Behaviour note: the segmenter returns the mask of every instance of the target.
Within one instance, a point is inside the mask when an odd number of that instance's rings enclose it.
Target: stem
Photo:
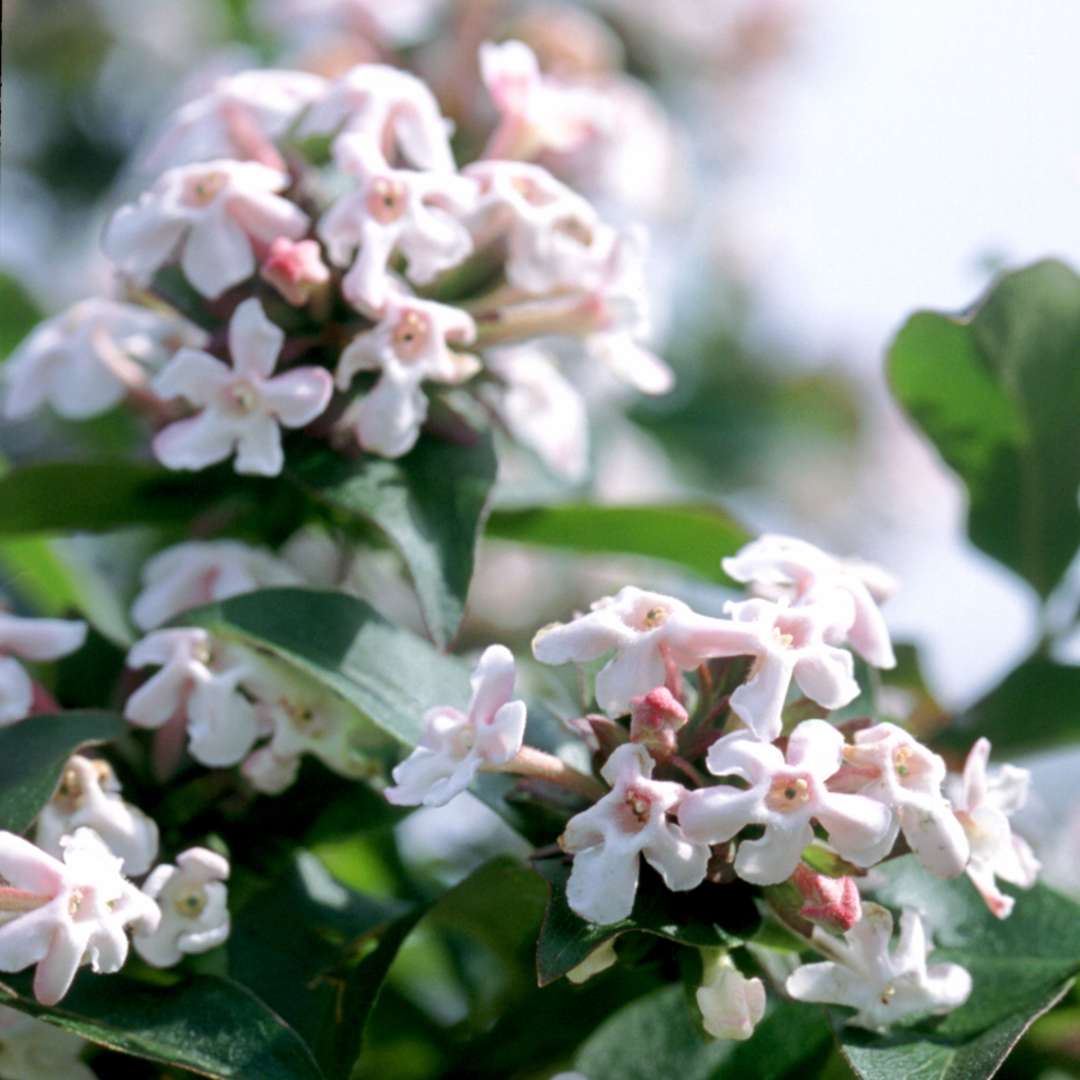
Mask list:
[[[608,791],[600,782],[566,764],[560,758],[528,746],[523,746],[517,755],[510,761],[496,770],[503,772],[540,779],[558,785],[594,801],[604,796]]]
[[[36,910],[51,902],[52,897],[40,895],[24,890],[9,886],[0,886],[0,913],[21,914]]]
[[[682,772],[696,784],[700,787],[706,786],[707,782],[703,774],[682,757],[678,755],[673,755],[668,759],[670,764]]]

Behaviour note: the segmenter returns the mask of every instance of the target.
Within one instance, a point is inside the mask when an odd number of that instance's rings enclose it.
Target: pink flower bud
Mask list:
[[[688,715],[685,709],[666,686],[659,686],[645,694],[631,699],[631,740],[643,744],[656,754],[665,757],[675,752],[677,748],[676,733],[688,722]]]
[[[271,245],[267,256],[260,270],[260,276],[278,290],[287,302],[298,307],[307,303],[316,287],[326,284],[330,278],[330,270],[323,261],[319,244],[311,239],[295,242],[286,237],[278,237]]]
[[[855,880],[850,877],[833,878],[810,869],[806,864],[800,862],[790,880],[805,900],[798,914],[804,918],[843,932],[849,930],[858,922],[862,915],[861,899]]]

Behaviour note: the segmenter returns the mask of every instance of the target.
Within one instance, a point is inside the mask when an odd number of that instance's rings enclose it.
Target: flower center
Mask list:
[[[258,401],[258,394],[252,384],[246,380],[240,379],[229,385],[225,392],[226,405],[231,411],[242,414],[250,414],[255,408]]]
[[[175,899],[174,905],[178,913],[183,917],[191,919],[197,918],[204,910],[207,904],[207,896],[204,888],[197,887],[186,890]]]
[[[892,1000],[895,996],[896,992],[896,988],[890,984],[882,992],[879,999],[882,1005],[886,1006],[890,1005]]]
[[[902,778],[908,777],[912,771],[912,767],[909,763],[912,756],[912,750],[910,746],[905,745],[900,747],[894,752],[893,759],[896,772]]]
[[[419,359],[427,348],[431,335],[430,320],[420,312],[412,309],[403,312],[392,332],[392,345],[395,352],[402,361],[411,362]]]
[[[617,815],[620,826],[624,832],[631,833],[640,832],[648,823],[651,815],[652,799],[647,791],[631,787],[626,792],[623,803],[619,808]]]
[[[69,899],[68,909],[70,916],[75,917],[78,913],[82,905],[84,898],[84,892],[80,889],[73,890]]]
[[[404,183],[380,176],[372,182],[366,197],[365,204],[368,211],[375,220],[381,224],[389,224],[399,219],[405,211],[406,203],[406,189]]]
[[[811,794],[809,784],[804,777],[781,776],[774,779],[765,800],[767,807],[772,810],[786,813],[801,809],[809,802]]]
[[[186,205],[197,208],[206,207],[215,200],[226,184],[226,177],[224,173],[217,171],[213,171],[204,174],[186,179],[184,185],[182,200]]]
[[[667,620],[669,613],[667,609],[661,606],[655,606],[648,609],[640,619],[640,629],[653,629],[660,626]]]
[[[772,631],[772,635],[781,648],[788,649],[792,648],[795,639],[793,634],[785,632],[779,627],[774,627]]]

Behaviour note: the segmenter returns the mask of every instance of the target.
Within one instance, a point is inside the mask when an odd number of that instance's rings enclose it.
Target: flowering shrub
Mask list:
[[[492,510],[497,438],[527,447],[564,486],[589,471],[589,409],[579,375],[603,365],[641,395],[669,392],[674,373],[651,349],[645,232],[608,219],[575,186],[586,160],[620,138],[604,88],[546,74],[526,43],[482,44],[478,66],[493,103],[487,137],[458,139],[429,85],[403,68],[363,62],[333,77],[277,68],[234,73],[176,111],[144,159],[156,175],[109,219],[101,243],[116,272],[116,298],[86,299],[33,329],[3,367],[5,417],[126,415],[134,434],[120,459],[24,462],[0,479],[1,531],[23,537],[144,527],[129,597],[72,590],[40,612],[18,589],[0,622],[0,1063],[11,1076],[88,1076],[78,1039],[199,1075],[273,1080],[385,1075],[401,1020],[422,1027],[434,1064],[401,1066],[400,1075],[524,1075],[515,1046],[537,1076],[570,1064],[592,1080],[681,1067],[706,1076],[809,1075],[836,1044],[857,1076],[991,1075],[1029,1024],[1062,996],[1080,967],[1080,908],[1039,883],[1040,860],[1010,819],[1027,800],[1029,771],[997,761],[997,744],[1022,750],[1023,694],[1005,687],[957,726],[919,713],[928,696],[890,636],[885,611],[899,584],[884,570],[775,533],[752,539],[716,505],[610,508],[581,502]],[[897,395],[970,488],[972,539],[1049,595],[1080,540],[1077,463],[1062,484],[1069,512],[1029,490],[1054,424],[1007,397],[1045,366],[1077,403],[1075,375],[1057,371],[1080,337],[1080,281],[1061,265],[1043,264],[1003,280],[970,320],[921,313],[902,330],[889,359]],[[512,650],[475,625],[457,646],[479,538],[485,532],[525,544],[657,557],[689,571],[677,597],[627,583]],[[416,871],[402,854],[408,832],[468,821],[480,801],[503,819],[502,855],[441,877]],[[474,984],[483,1022],[457,1034],[407,968],[427,948],[431,970]],[[999,526],[989,490],[1004,476],[1027,524],[1022,544]],[[369,578],[387,548],[401,562],[415,595]],[[382,887],[361,891],[349,871],[364,860],[382,867]],[[1040,654],[1046,680],[1075,688],[1075,669]]]

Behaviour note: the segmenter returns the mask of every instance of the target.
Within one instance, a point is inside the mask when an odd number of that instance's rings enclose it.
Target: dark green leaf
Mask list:
[[[71,711],[53,715],[36,715],[14,725],[0,729],[0,829],[22,834],[29,827],[43,805],[52,797],[67,758],[82,746],[109,741],[124,733],[128,726],[120,715],[104,711]]]
[[[889,375],[895,395],[967,486],[970,501],[969,531],[976,545],[1023,576],[1044,596],[1054,588],[1080,545],[1080,509],[1077,504],[1080,465],[1080,277],[1058,262],[1043,262],[1001,278],[969,316],[957,317],[931,312],[918,312],[903,326],[889,353]]]
[[[0,273],[0,358],[6,358],[42,317],[42,312],[32,297],[14,277],[7,273]]]
[[[755,932],[760,920],[749,888],[740,883],[717,885],[707,883],[688,893],[675,893],[665,888],[653,872],[644,866],[633,912],[628,919],[604,927],[587,923],[571,910],[566,899],[566,888],[571,866],[563,857],[537,860],[535,867],[549,883],[550,893],[537,948],[537,971],[540,984],[545,985],[559,978],[578,965],[603,943],[628,932],[643,932],[681,943],[702,947],[728,946],[740,943]]]
[[[353,462],[332,454],[317,454],[299,466],[292,475],[304,490],[330,511],[335,519],[347,528],[376,526],[400,552],[414,584],[426,624],[437,645],[446,646],[453,638],[463,616],[486,502],[495,477],[496,461],[491,439],[487,434],[471,445],[459,445],[426,437],[404,458],[390,461],[368,455]]]
[[[308,1049],[292,1029],[245,988],[230,980],[206,975],[191,976],[178,985],[156,986],[139,983],[122,975],[96,976],[83,972],[61,1004],[50,1009],[39,1006],[31,996],[31,975],[5,976],[0,985],[0,1001],[37,1016],[93,1042],[125,1053],[169,1065],[177,1065],[214,1080],[321,1080],[323,1075]]]
[[[574,504],[526,509],[506,509],[492,512],[486,531],[487,536],[557,549],[594,553],[639,555],[676,564],[707,580],[731,584],[721,568],[720,558],[733,554],[749,539],[748,533],[721,508],[707,504],[672,504],[668,505],[606,506]]]

